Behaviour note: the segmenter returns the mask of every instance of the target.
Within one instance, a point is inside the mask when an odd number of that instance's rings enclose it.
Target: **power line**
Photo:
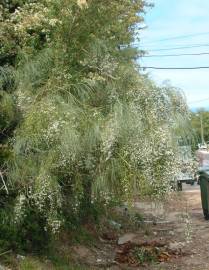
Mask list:
[[[163,51],[178,50],[187,49],[194,48],[205,47],[209,47],[209,44],[197,44],[195,45],[186,46],[178,47],[167,48],[159,49],[155,49],[147,50],[151,52],[158,51]],[[135,44],[133,44],[133,46],[138,46]],[[143,50],[142,48],[141,50]]]
[[[209,99],[209,98],[205,98],[205,99],[193,101],[188,103],[189,104],[193,104],[200,103],[206,101],[208,101]]]
[[[149,69],[164,70],[190,70],[205,69],[209,69],[209,66],[197,67],[163,67],[147,66],[142,66],[138,68],[143,69]]]
[[[147,44],[152,44],[158,42],[173,40],[184,39],[186,38],[200,36],[205,35],[209,35],[209,32],[204,32],[200,33],[192,34],[184,35],[176,36],[168,38],[161,39],[157,40],[154,40],[150,42],[144,42]]]
[[[201,53],[190,53],[174,54],[166,54],[162,55],[164,54],[154,55],[143,55],[140,57],[145,58],[160,57],[172,57],[187,56],[196,56],[209,55],[209,52],[205,52]]]
[[[139,43],[131,43],[133,44],[125,45],[120,45],[121,48],[127,48],[132,47],[140,49],[142,51],[147,51],[151,52],[156,51],[161,51],[178,50],[194,48],[205,47],[209,47],[209,46],[208,42],[207,44],[195,44],[182,46],[167,48],[151,49],[153,48],[149,49],[140,48],[141,44]]]

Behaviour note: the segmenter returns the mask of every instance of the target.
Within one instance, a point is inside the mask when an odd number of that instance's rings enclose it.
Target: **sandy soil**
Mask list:
[[[118,238],[112,241],[103,241],[94,249],[96,250],[91,249],[90,254],[84,249],[80,247],[78,254],[80,258],[83,251],[83,258],[87,263],[87,256],[89,260],[88,265],[92,265],[92,269],[97,269],[118,270],[122,269],[126,270],[133,269],[156,270],[209,270],[209,222],[204,219],[202,212],[200,192],[200,189],[198,185],[193,186],[185,185],[182,192],[175,193],[166,203],[155,203],[147,201],[139,201],[135,203],[135,212],[138,213],[144,217],[144,223],[143,228],[135,229],[131,228],[118,234],[119,240],[125,240],[125,248],[132,242],[154,241],[159,242],[165,242],[171,251],[167,260],[158,261],[150,263],[146,263],[143,265],[139,265],[134,267],[129,264],[121,262],[114,263],[118,250],[121,252],[121,247],[118,243]],[[172,253],[173,250],[177,250],[177,253]],[[91,258],[92,251],[95,255]],[[123,260],[123,255],[119,254]],[[106,263],[109,261],[109,265]]]
[[[156,216],[162,216],[164,213],[164,220],[168,222],[167,224],[157,224],[156,226],[152,226],[153,231],[155,231],[159,238],[160,234],[161,234],[162,239],[167,240],[171,243],[182,245],[182,248],[184,255],[170,260],[172,261],[149,266],[147,269],[152,270],[156,269],[163,270],[179,269],[184,270],[205,270],[209,269],[209,222],[204,219],[202,212],[200,190],[198,185],[191,187],[192,186],[185,185],[182,193],[174,196],[174,198],[165,205],[160,208],[160,211],[156,210]]]

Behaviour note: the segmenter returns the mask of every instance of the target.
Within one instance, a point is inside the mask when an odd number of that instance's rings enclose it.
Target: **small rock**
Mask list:
[[[174,242],[169,244],[169,249],[173,252],[179,251],[186,245],[184,243],[180,242]]]
[[[128,242],[132,242],[137,235],[132,233],[128,233],[124,235],[120,237],[119,237],[118,241],[118,245],[122,245],[128,243]]]
[[[20,260],[24,260],[25,258],[25,256],[17,254],[17,259]]]

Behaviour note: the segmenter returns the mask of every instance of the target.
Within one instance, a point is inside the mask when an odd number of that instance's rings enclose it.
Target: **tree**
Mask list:
[[[178,160],[176,136],[174,136],[178,126],[178,120],[187,117],[188,111],[183,97],[180,92],[170,86],[158,87],[145,75],[139,74],[135,60],[138,56],[138,51],[131,47],[137,28],[143,20],[142,16],[146,3],[141,0],[117,0],[105,1],[99,0],[77,1],[70,0],[48,1],[25,1],[21,6],[10,13],[9,22],[18,41],[15,70],[16,87],[15,94],[16,102],[22,116],[15,131],[15,136],[12,142],[13,156],[9,160],[8,186],[16,188],[18,194],[15,207],[15,222],[20,223],[28,216],[28,209],[35,209],[37,215],[44,221],[43,228],[47,228],[55,233],[63,223],[86,222],[94,216],[97,205],[107,205],[114,200],[128,201],[135,195],[155,194],[160,197],[170,190],[170,183],[178,172]]]
[[[202,142],[201,125],[201,120],[202,122],[202,129],[204,137],[205,142],[209,142],[209,112],[203,109],[201,109],[196,112],[192,113],[191,121],[193,129],[199,143]]]

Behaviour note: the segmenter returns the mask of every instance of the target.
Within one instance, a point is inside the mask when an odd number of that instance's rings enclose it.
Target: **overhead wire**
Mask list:
[[[200,56],[209,55],[209,52],[201,52],[199,53],[187,53],[171,54],[160,54],[142,55],[141,58],[143,61],[143,58],[147,58],[160,57],[158,58],[165,57],[170,57],[191,56]],[[147,66],[141,66],[140,69],[147,69],[168,70],[194,70],[209,69],[209,66],[186,67],[167,67]],[[144,45],[150,44],[154,44],[160,42],[167,41],[171,40],[184,39],[197,36],[205,35],[209,35],[209,32],[202,32],[204,33],[200,33],[185,35],[172,37],[158,40],[154,40],[153,42],[145,42]],[[168,48],[150,49],[149,52],[164,51],[180,50],[185,49],[196,48],[205,47],[209,47],[209,44],[192,44],[192,45],[176,47]],[[209,100],[209,98],[205,98],[205,99],[193,101],[188,103],[188,104],[192,104],[204,102]],[[134,42],[133,46],[138,46],[139,44]]]
[[[158,54],[154,55],[143,55],[139,57],[145,58],[160,57],[172,57],[187,56],[198,56],[209,55],[209,52],[203,52],[201,53],[189,53],[173,54],[160,54],[156,55]]]
[[[147,44],[151,44],[165,41],[174,40],[184,39],[192,37],[200,36],[205,35],[209,35],[209,32],[201,32],[203,33],[199,33],[184,35],[176,36],[168,38],[161,39],[157,40],[154,40],[150,42],[149,41],[144,43]]]
[[[141,61],[143,58],[162,57],[171,57],[190,56],[198,56],[209,55],[209,52],[202,52],[198,53],[179,53],[161,54],[141,55]],[[146,65],[138,67],[141,69],[147,69],[166,70],[192,70],[209,69],[209,66],[204,66],[184,67],[165,67],[151,66],[147,66]],[[180,50],[193,48],[208,47],[209,47],[209,44],[207,43],[203,44],[195,44],[182,46],[167,48],[152,49],[148,50],[148,52],[165,51]],[[159,40],[160,41],[164,41],[177,39],[193,37],[196,36],[209,34],[209,32],[205,32],[203,33],[199,33],[187,35],[173,37],[171,38],[167,38]],[[137,43],[135,43],[131,45],[136,47]],[[139,48],[139,49],[143,50],[140,48]]]
[[[148,66],[141,66],[138,68],[143,69],[149,69],[164,70],[190,70],[205,69],[209,69],[209,66],[192,67],[164,67]]]
[[[178,50],[187,49],[194,48],[205,47],[209,47],[209,46],[208,42],[207,44],[197,44],[186,46],[175,47],[158,49],[150,49],[150,50],[148,49],[147,51],[152,52],[157,51],[165,51]],[[143,50],[145,50],[146,51],[145,49],[141,48],[138,49]],[[133,46],[137,46],[136,44],[132,44]]]
[[[208,101],[209,99],[209,98],[205,98],[205,99],[193,101],[192,102],[188,102],[188,104],[193,104],[200,103],[206,101]]]

